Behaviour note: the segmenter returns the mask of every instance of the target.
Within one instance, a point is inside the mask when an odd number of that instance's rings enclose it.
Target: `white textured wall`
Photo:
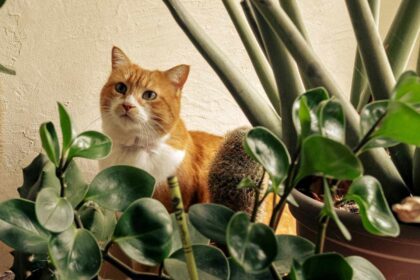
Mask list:
[[[0,11],[0,63],[10,66],[18,72],[16,76],[0,75],[0,200],[17,196],[16,188],[21,184],[21,168],[29,163],[36,154],[41,151],[37,128],[42,122],[51,120],[57,123],[56,101],[60,101],[67,105],[79,130],[100,129],[98,99],[100,90],[110,72],[110,51],[113,44],[121,47],[134,61],[147,68],[167,68],[183,62],[193,67],[184,91],[182,114],[190,129],[199,129],[221,134],[230,129],[247,123],[246,119],[218,78],[179,28],[161,1],[153,0],[106,0],[67,0],[63,1],[49,0],[36,1],[22,0],[9,0]],[[344,2],[332,0],[300,0],[300,5],[315,49],[320,55],[343,89],[347,92],[350,86],[355,43]],[[251,83],[261,89],[246,54],[220,0],[184,0],[185,5],[207,32],[232,59]],[[382,35],[387,28],[399,1],[383,0],[383,11],[387,18],[381,24]],[[9,264],[1,258],[8,255],[0,250],[0,271]]]

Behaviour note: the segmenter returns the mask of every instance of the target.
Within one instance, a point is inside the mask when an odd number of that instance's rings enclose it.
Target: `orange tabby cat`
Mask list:
[[[182,189],[183,201],[186,208],[195,203],[210,202],[210,195],[207,182],[208,178],[209,166],[223,139],[219,137],[204,132],[188,131],[180,117],[181,92],[189,73],[189,65],[179,65],[166,71],[150,71],[133,64],[125,54],[116,46],[112,50],[112,72],[101,93],[100,101],[103,126],[103,131],[110,136],[113,141],[113,147],[110,156],[99,163],[102,169],[109,166],[123,164],[136,166],[150,173],[156,180],[156,188],[154,197],[163,203],[167,209],[171,211],[170,197],[166,181],[167,176],[177,175]]]

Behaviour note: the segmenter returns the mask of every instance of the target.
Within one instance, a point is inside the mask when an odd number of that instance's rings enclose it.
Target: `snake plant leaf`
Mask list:
[[[66,170],[64,174],[64,182],[66,187],[65,191],[65,195],[68,200],[74,208],[82,202],[88,190],[88,185],[84,178],[82,173],[77,165],[75,161],[71,161]]]
[[[372,130],[375,131],[379,129],[379,123],[386,113],[388,109],[389,101],[387,100],[381,100],[379,101],[371,102],[365,106],[362,110],[360,118],[360,129],[362,137]],[[389,147],[394,146],[398,144],[397,142],[385,137],[371,137],[371,139],[362,147],[362,151],[364,151],[372,148],[381,147]]]
[[[274,134],[264,127],[255,127],[247,133],[244,143],[244,147],[247,154],[252,158],[261,164],[269,175],[272,182],[274,190],[278,193],[278,189],[281,183],[286,179],[291,160],[286,147]]]
[[[17,251],[39,254],[46,253],[48,250],[48,242],[50,235],[39,223],[36,217],[35,210],[35,204],[31,201],[20,199],[11,199],[0,203],[0,240]]]
[[[68,151],[68,161],[76,157],[91,159],[101,159],[106,157],[110,153],[112,144],[111,139],[107,136],[99,132],[93,131],[85,131],[80,134],[73,140],[71,145]]]
[[[363,280],[367,279],[374,280],[385,280],[385,278],[378,268],[377,268],[370,262],[366,259],[359,256],[351,256],[345,258],[348,263],[349,263],[353,270],[353,276],[352,280]]]
[[[275,280],[274,276],[272,274],[269,269],[266,269],[261,272],[257,273],[248,273],[238,264],[234,261],[232,257],[228,257],[230,272],[230,276],[229,280]]]
[[[192,249],[194,256],[198,274],[200,280],[208,280],[223,279],[228,280],[230,274],[228,261],[221,250],[213,246],[201,245],[195,244],[197,245],[192,245]],[[170,256],[170,257],[164,260],[164,265],[165,271],[170,275],[171,279],[178,280],[190,279],[187,267],[185,256],[183,249],[179,249]]]
[[[317,107],[322,101],[327,100],[329,96],[326,90],[322,87],[318,87],[310,90],[303,94],[298,97],[293,104],[292,111],[292,116],[293,122],[299,138],[301,142],[310,135],[314,133],[319,133],[319,130],[317,114]]]
[[[159,201],[149,198],[142,198],[135,201],[127,208],[118,221],[117,225],[114,232],[113,241],[117,243],[127,256],[142,264],[154,266],[159,264],[169,255],[171,247],[171,237],[173,233],[173,229],[170,215],[165,208]]]
[[[205,204],[195,204],[189,208],[189,219],[192,225],[202,234],[211,240],[221,244],[226,244],[226,232],[228,224],[233,215],[235,214],[234,211],[227,207],[222,205],[211,203]]]
[[[335,223],[340,231],[347,240],[351,240],[351,235],[347,228],[346,227],[339,218],[335,210],[334,204],[329,186],[325,178],[323,178],[324,192],[324,206],[322,210],[322,215],[325,215],[330,217]]]
[[[333,99],[325,100],[320,103],[317,110],[319,130],[323,136],[344,144],[345,142],[345,117],[343,109],[341,103]]]
[[[360,215],[364,228],[369,232],[376,235],[385,236],[390,236],[394,237],[398,236],[400,232],[399,225],[392,213],[385,198],[380,182],[376,178],[369,176],[364,176],[354,180],[345,197],[346,200],[353,200],[358,204],[360,211]]]
[[[192,246],[193,245],[197,244],[208,245],[210,241],[210,240],[199,232],[192,224],[189,219],[189,215],[186,215],[186,219],[190,238]],[[183,248],[183,246],[180,232],[180,228],[176,219],[176,217],[175,213],[171,213],[172,226],[174,230],[172,236],[172,242],[171,240],[172,245],[170,254],[182,248]]]
[[[310,241],[304,238],[298,236],[288,235],[276,235],[278,252],[275,260],[273,264],[277,272],[281,274],[289,274],[294,260],[302,264],[305,259],[315,253],[315,245]]]
[[[101,251],[95,238],[87,229],[77,229],[71,226],[69,229],[53,237],[49,242],[49,254],[52,262],[55,268],[58,279],[90,279],[99,273],[102,261]]]
[[[277,242],[273,230],[266,225],[261,223],[251,223],[247,214],[243,212],[238,212],[230,220],[226,233],[226,238],[228,250],[233,259],[247,272],[252,273],[257,273],[267,269],[277,256]]]
[[[415,107],[396,101],[394,101],[389,104],[387,113],[383,119],[378,129],[373,133],[373,137],[383,137],[391,139],[400,142],[417,146],[420,146],[420,138],[418,134],[418,130],[420,126],[420,111],[417,111]]]
[[[411,71],[407,71],[401,75],[394,90],[394,96],[393,94],[392,99],[414,107],[420,110],[420,78],[415,72]]]
[[[53,123],[52,122],[49,122],[41,124],[39,132],[40,132],[40,136],[42,144],[43,147],[49,159],[54,163],[57,168],[59,164],[60,153],[60,149],[57,134]]]
[[[292,268],[290,279],[295,280],[323,279],[348,280],[352,280],[353,274],[353,270],[349,263],[347,262],[345,258],[338,254],[334,253],[326,253],[312,256],[306,259],[302,265],[299,265],[299,263],[295,262]]]
[[[71,118],[65,107],[60,103],[58,101],[58,108],[60,120],[60,124],[62,133],[63,141],[63,151],[66,152],[73,139],[76,137],[76,133],[72,126],[72,123]]]
[[[44,187],[39,193],[36,200],[35,205],[35,209],[37,218],[40,224],[45,228],[50,231],[55,233],[59,233],[64,231],[68,229],[73,223],[74,217],[74,213],[73,208],[70,202],[64,197],[60,197],[60,190],[54,187]]]
[[[0,64],[0,73],[5,73],[11,75],[16,75],[16,71],[6,67]],[[4,4],[5,0],[0,0],[0,7]]]
[[[311,135],[303,143],[301,154],[301,163],[295,183],[297,183],[306,176],[313,175],[320,175],[341,180],[352,180],[362,175],[363,169],[361,162],[348,147],[336,141],[319,135]]]
[[[112,236],[117,222],[116,217],[114,211],[108,210],[101,207],[94,202],[88,201],[78,210],[83,226],[93,234],[98,242],[102,250],[110,240]]]
[[[89,187],[85,200],[90,200],[95,202],[106,209],[118,211],[123,211],[134,201],[140,198],[152,196],[154,190],[155,180],[151,175],[144,171],[135,167],[120,165],[110,167],[103,170],[94,178]]]

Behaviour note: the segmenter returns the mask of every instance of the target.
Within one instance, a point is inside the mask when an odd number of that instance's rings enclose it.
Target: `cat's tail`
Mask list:
[[[232,131],[227,134],[210,167],[208,181],[212,202],[222,204],[230,208],[235,211],[244,211],[248,213],[252,212],[256,192],[251,189],[238,188],[238,184],[247,177],[253,181],[257,186],[259,185],[263,188],[267,185],[262,166],[250,158],[244,151],[243,144],[245,137],[250,128],[248,127],[242,127]]]

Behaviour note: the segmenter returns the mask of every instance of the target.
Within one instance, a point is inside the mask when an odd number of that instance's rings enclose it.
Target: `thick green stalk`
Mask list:
[[[353,73],[352,84],[350,94],[350,100],[354,107],[356,108],[359,103],[360,98],[361,94],[365,87],[369,87],[366,75],[366,71],[358,49],[356,53]],[[380,0],[369,0],[368,2],[375,22],[377,27],[378,19],[379,21],[379,16]]]
[[[251,29],[252,30],[255,37],[256,38],[261,50],[262,50],[266,58],[267,58],[267,53],[266,55],[265,47],[260,34],[258,28],[257,24],[254,18],[251,10],[249,6],[248,5],[246,0],[241,0],[240,3],[246,18]]]
[[[280,94],[282,117],[282,122],[283,140],[292,154],[297,144],[297,137],[292,118],[292,106],[295,99],[305,91],[296,64],[291,57],[281,40],[276,35],[264,19],[260,13],[253,8],[251,3],[248,2],[251,8],[265,46],[269,60],[275,76],[276,81]]]
[[[363,0],[346,0],[347,6],[353,26],[358,44],[358,48],[364,63],[371,90],[376,100],[389,99],[392,95],[393,88],[396,82],[383,45],[367,2]],[[389,149],[392,159],[405,182],[410,188],[412,184],[412,173],[411,175],[413,153],[412,148],[408,145],[404,144],[400,144]]]
[[[262,98],[235,66],[231,63],[229,58],[221,51],[199,26],[178,0],[163,0],[177,22],[198,50],[212,67],[230,92],[249,120],[254,125],[258,125],[265,126],[278,136],[282,137],[279,115],[275,112],[271,105]]]
[[[403,0],[400,5],[400,6],[384,41],[384,46],[392,69],[395,77],[399,77],[406,67],[411,53],[416,43],[420,27],[420,1],[416,0]],[[367,103],[371,94],[369,87],[365,87],[360,97],[360,101],[357,110],[360,111]],[[379,99],[375,96],[376,99]]]
[[[294,25],[282,9],[276,9],[272,0],[253,0],[252,3],[254,4],[286,46],[290,53],[294,58],[298,65],[315,86],[323,86],[334,96],[341,101],[346,116],[347,124],[347,143],[352,146],[356,146],[358,142],[359,120],[359,116],[355,109],[343,94],[336,84],[331,75]],[[384,149],[374,149],[361,156],[367,173],[372,175],[381,180],[387,198],[390,203],[398,201],[410,194],[395,166],[387,154]]]
[[[241,39],[250,58],[259,79],[272,105],[278,114],[281,115],[280,106],[280,101],[272,69],[271,68],[253,33],[243,13],[239,2],[235,0],[223,0],[225,7],[228,12]]]

